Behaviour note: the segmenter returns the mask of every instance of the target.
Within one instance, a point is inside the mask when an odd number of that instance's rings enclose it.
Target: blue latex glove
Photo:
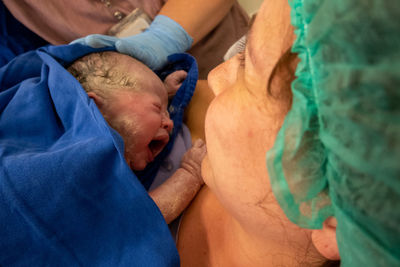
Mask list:
[[[96,48],[111,46],[115,47],[118,52],[132,56],[139,60],[154,70],[160,70],[167,62],[167,57],[172,54],[184,52],[190,48],[193,40],[180,25],[173,20],[163,15],[158,15],[147,29],[143,32],[139,34],[123,38],[119,38],[105,35],[95,34],[74,40],[71,44],[78,43]]]

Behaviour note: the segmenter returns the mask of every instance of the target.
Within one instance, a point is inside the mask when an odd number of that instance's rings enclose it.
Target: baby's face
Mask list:
[[[107,107],[105,112],[102,112],[108,123],[120,134],[124,141],[125,147],[124,155],[127,162],[132,170],[143,170],[147,164],[153,161],[155,157],[159,154],[169,141],[169,136],[173,127],[173,122],[171,121],[167,110],[168,100],[167,92],[161,80],[149,69],[141,64],[138,68],[138,62],[133,62],[124,56],[121,66],[125,71],[140,73],[137,77],[137,85],[144,90],[137,91],[125,90],[117,90],[107,101]]]

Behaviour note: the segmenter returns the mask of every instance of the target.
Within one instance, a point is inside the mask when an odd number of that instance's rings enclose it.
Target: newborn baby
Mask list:
[[[74,62],[68,70],[81,84],[91,99],[93,99],[108,124],[120,134],[124,142],[124,158],[132,170],[143,170],[163,149],[169,141],[169,136],[173,128],[173,123],[169,116],[167,109],[168,101],[168,95],[172,95],[179,87],[179,81],[185,78],[185,72],[176,72],[166,79],[166,85],[145,65],[131,57],[114,52],[92,53]],[[164,183],[149,193],[161,211],[167,223],[169,223],[178,216],[194,197],[203,183],[200,173],[201,162],[206,152],[204,141],[197,140],[191,149],[185,153],[179,169]]]

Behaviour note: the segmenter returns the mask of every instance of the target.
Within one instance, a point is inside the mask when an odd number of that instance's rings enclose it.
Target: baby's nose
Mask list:
[[[162,128],[168,131],[168,133],[171,133],[173,128],[173,121],[168,117],[170,116],[164,116],[162,122]]]

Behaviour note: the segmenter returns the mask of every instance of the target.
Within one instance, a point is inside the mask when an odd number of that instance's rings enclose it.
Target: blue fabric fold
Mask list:
[[[95,49],[77,44],[64,46],[49,46],[20,55],[0,69],[0,266],[77,266],[179,266],[179,257],[173,240],[162,215],[139,180],[126,163],[123,156],[123,142],[119,134],[109,127],[93,101],[89,99],[77,80],[64,69],[78,58],[90,53],[110,49]],[[182,123],[183,110],[191,98],[197,78],[197,67],[193,58],[187,55],[176,55],[171,58],[172,66],[185,66],[189,73],[188,77],[172,102],[170,108],[175,125],[171,144]],[[149,168],[157,171],[157,161]],[[168,147],[164,152],[164,158],[168,153]]]

